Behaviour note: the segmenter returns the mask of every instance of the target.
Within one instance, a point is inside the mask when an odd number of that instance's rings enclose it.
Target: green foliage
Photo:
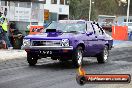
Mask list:
[[[70,0],[70,7],[69,5],[70,11],[70,18],[73,19],[77,18],[78,14],[77,16],[78,12],[77,11],[79,7],[80,0]]]
[[[117,4],[115,0],[95,0],[95,5],[98,12],[97,11],[98,14],[111,15],[115,15],[116,12],[118,8],[118,2]]]
[[[92,20],[97,20],[95,19],[99,16],[98,15],[102,14],[103,15],[115,15],[118,9],[118,2],[117,4],[115,0],[93,0],[91,1],[95,3],[92,3],[91,19]],[[70,0],[70,19],[81,19],[83,16],[83,18],[88,19],[89,15],[89,6],[90,0]]]

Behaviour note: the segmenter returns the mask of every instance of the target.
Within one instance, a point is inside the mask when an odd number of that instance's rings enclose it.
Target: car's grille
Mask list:
[[[32,42],[32,46],[61,46],[61,40],[33,40]]]

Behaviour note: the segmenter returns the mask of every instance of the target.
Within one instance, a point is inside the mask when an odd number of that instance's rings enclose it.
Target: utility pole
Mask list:
[[[129,14],[130,2],[130,0],[128,0],[128,4],[127,11],[127,26],[128,26]]]
[[[32,5],[33,7],[32,3],[33,4],[31,0],[31,11],[30,22],[30,27],[32,24]]]
[[[0,13],[1,11],[1,0],[0,1]]]
[[[89,22],[91,18],[91,5],[92,1],[90,0],[89,11]]]
[[[0,1],[0,8],[1,6],[1,0]],[[1,7],[0,9],[1,11]]]

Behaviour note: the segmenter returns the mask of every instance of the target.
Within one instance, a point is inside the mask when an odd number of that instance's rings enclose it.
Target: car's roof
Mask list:
[[[93,23],[93,21],[89,21],[81,20],[60,20],[57,22],[64,23]]]
[[[79,22],[86,23],[86,21],[84,20],[59,20],[59,23],[78,23]]]

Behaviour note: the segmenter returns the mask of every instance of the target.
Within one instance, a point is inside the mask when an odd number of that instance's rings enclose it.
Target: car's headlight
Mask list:
[[[30,46],[30,39],[23,39],[23,45],[26,46]]]
[[[64,46],[69,46],[69,40],[67,39],[62,39],[62,41],[61,45]]]

